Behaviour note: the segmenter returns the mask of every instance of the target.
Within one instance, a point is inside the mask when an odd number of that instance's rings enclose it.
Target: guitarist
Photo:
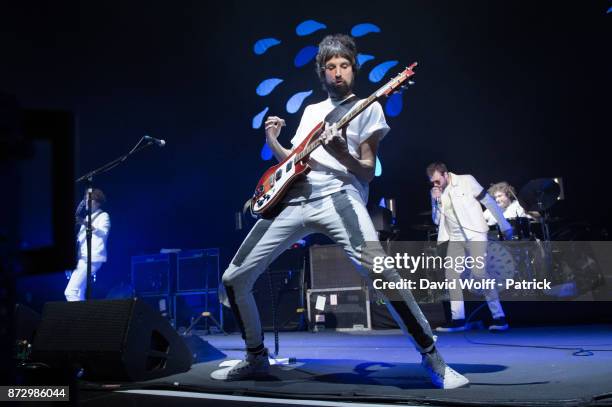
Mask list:
[[[379,143],[389,130],[380,104],[376,101],[352,121],[343,132],[328,123],[322,135],[323,147],[313,151],[308,162],[311,170],[303,180],[295,183],[284,198],[275,217],[258,220],[242,244],[222,278],[230,304],[242,333],[247,349],[246,357],[223,376],[213,378],[229,380],[244,380],[269,372],[268,350],[264,346],[263,333],[252,290],[255,281],[271,262],[297,240],[311,233],[324,233],[343,246],[349,257],[357,264],[362,260],[364,243],[379,240],[365,206],[368,194],[368,185],[374,176],[376,156]],[[326,100],[306,107],[295,135],[291,141],[293,147],[298,146],[316,125],[341,104],[346,107],[355,102],[352,90],[358,67],[356,60],[357,50],[353,39],[347,35],[337,34],[325,37],[319,45],[316,63],[318,77],[329,96]],[[409,334],[422,358],[423,364],[436,387],[455,388],[469,383],[466,378],[447,366],[435,347],[431,328],[409,290],[382,290],[389,310],[405,333]],[[265,123],[266,140],[278,161],[284,160],[292,151],[279,144],[278,137],[284,122],[280,117],[270,116]],[[376,277],[389,281],[400,281],[401,277],[394,269],[388,269]],[[365,277],[371,278],[365,267],[358,267]]]

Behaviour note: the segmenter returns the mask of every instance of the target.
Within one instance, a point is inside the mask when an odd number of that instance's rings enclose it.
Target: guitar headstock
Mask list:
[[[415,75],[414,69],[417,65],[417,62],[415,62],[407,67],[401,72],[393,78],[376,93],[377,98],[384,96],[388,96],[395,92],[397,92],[400,88],[413,83],[408,79],[414,75]]]

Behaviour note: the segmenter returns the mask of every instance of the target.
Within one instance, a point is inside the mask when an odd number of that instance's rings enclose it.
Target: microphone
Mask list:
[[[166,145],[166,141],[162,139],[158,139],[147,135],[143,136],[144,140],[149,141],[154,143],[158,146],[160,147],[164,147]]]

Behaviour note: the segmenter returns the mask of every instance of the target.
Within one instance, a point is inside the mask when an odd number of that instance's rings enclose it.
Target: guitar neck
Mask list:
[[[350,111],[341,118],[337,123],[338,129],[342,129],[348,126],[352,120],[364,111],[368,107],[377,100],[377,95],[378,94],[374,93],[364,100],[359,102],[359,103],[354,109]]]

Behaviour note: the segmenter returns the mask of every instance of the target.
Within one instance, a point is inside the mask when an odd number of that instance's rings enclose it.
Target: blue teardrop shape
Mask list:
[[[286,104],[286,108],[287,112],[292,114],[297,112],[300,108],[305,98],[306,98],[314,92],[311,90],[309,91],[299,92],[295,94],[288,100]]]
[[[294,65],[297,67],[301,67],[305,65],[313,59],[316,55],[318,51],[318,46],[306,46],[299,51],[296,55],[294,61]]]
[[[365,35],[369,33],[376,32],[376,33],[381,32],[381,29],[377,26],[373,24],[369,23],[362,23],[364,24],[359,24],[354,26],[351,30],[351,35],[354,37],[360,37]]]
[[[263,118],[264,118],[269,109],[269,107],[267,107],[255,116],[253,117],[252,122],[252,128],[255,129],[259,129],[261,126],[263,122]]]
[[[321,29],[327,28],[327,26],[314,20],[306,20],[298,25],[296,28],[296,34],[299,36],[303,36],[308,35]]]
[[[271,78],[269,79],[263,80],[258,86],[256,90],[256,93],[260,96],[265,96],[269,94],[273,91],[276,86],[283,82],[283,80],[278,78]]]
[[[270,48],[281,43],[281,41],[274,38],[265,38],[257,41],[255,43],[253,47],[253,52],[257,55],[261,55],[263,54]]]
[[[392,117],[396,117],[401,113],[403,106],[402,93],[393,93],[388,99],[386,103],[385,110],[387,115]]]
[[[380,64],[373,68],[369,75],[369,80],[374,83],[378,82],[383,79],[389,69],[393,67],[398,64],[398,61],[387,61]]]
[[[264,146],[262,147],[260,155],[263,160],[266,161],[270,160],[272,158],[273,154],[267,143],[264,143]]]
[[[358,65],[361,66],[368,61],[374,59],[375,57],[371,55],[365,54],[361,54],[361,53],[357,55],[357,57]]]
[[[381,176],[382,172],[382,165],[378,157],[376,157],[375,175],[377,177]]]

